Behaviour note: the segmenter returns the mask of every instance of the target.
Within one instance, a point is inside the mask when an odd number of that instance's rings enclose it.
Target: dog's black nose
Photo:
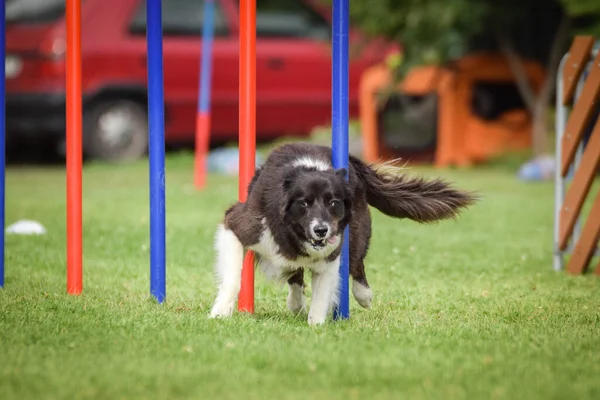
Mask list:
[[[328,232],[329,228],[325,225],[318,225],[313,228],[313,230],[314,232],[317,237],[322,238],[326,236]]]

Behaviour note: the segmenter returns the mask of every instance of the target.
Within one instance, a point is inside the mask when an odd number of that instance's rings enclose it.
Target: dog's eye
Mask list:
[[[308,203],[304,200],[299,200],[298,203],[301,207],[308,207]]]
[[[329,202],[329,206],[332,207],[336,207],[339,203],[339,201],[337,200],[332,200]]]

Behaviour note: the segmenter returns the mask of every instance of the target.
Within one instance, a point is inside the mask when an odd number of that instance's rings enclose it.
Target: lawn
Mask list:
[[[304,316],[292,317],[285,308],[286,288],[274,286],[257,275],[255,315],[237,315],[229,320],[208,320],[207,315],[214,296],[212,236],[224,210],[237,196],[237,180],[212,175],[207,191],[197,193],[190,184],[192,157],[173,154],[167,161],[167,302],[161,306],[149,299],[148,183],[146,162],[123,166],[87,165],[84,174],[84,295],[75,298],[65,294],[65,176],[62,167],[10,168],[7,174],[6,223],[25,218],[41,221],[49,233],[35,237],[6,237],[6,287],[0,290],[0,399],[286,399],[600,399],[600,281],[592,275],[574,277],[551,270],[553,185],[549,183],[524,184],[516,180],[514,172],[499,167],[457,171],[414,168],[411,172],[444,176],[464,188],[478,190],[484,199],[459,219],[428,226],[388,218],[374,211],[374,233],[366,267],[375,296],[373,310],[364,310],[351,300],[351,319],[315,328],[307,326]]]

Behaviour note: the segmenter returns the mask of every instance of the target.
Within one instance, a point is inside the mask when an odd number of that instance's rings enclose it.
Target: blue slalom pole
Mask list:
[[[348,168],[349,145],[348,140],[348,103],[349,59],[348,55],[349,41],[349,0],[333,0],[332,52],[332,162],[335,169]],[[344,230],[344,236],[339,273],[340,277],[340,297],[339,304],[334,311],[334,319],[349,319],[349,227]]]
[[[160,304],[164,301],[166,294],[166,246],[165,183],[165,140],[163,76],[162,26],[161,7],[161,0],[147,0],[147,58],[148,80],[148,113],[149,135],[150,223],[150,288],[151,294]]]
[[[201,64],[200,89],[198,104],[198,113],[201,114],[208,113],[210,109],[211,77],[213,37],[214,35],[214,8],[215,10],[214,0],[205,0],[204,9],[204,16],[202,45]]]
[[[0,173],[0,228],[2,231],[0,235],[0,288],[4,287],[5,273],[4,269],[5,237],[4,226],[5,228],[5,63],[1,63],[0,96],[1,109],[0,112]],[[6,48],[5,47],[5,0],[2,0],[0,15],[0,58],[5,59]]]

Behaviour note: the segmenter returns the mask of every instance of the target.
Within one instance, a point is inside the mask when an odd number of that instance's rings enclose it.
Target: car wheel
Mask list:
[[[148,129],[147,114],[145,108],[135,101],[122,99],[102,102],[92,105],[84,114],[84,153],[93,159],[114,162],[130,161],[142,158],[146,153],[148,145]]]

